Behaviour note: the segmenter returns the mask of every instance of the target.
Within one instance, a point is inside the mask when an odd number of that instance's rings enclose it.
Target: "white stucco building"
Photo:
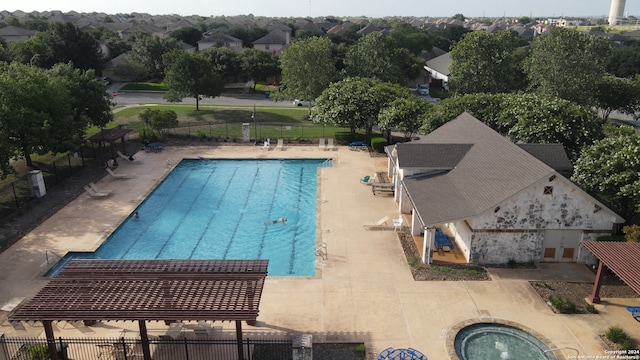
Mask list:
[[[614,224],[623,223],[623,219],[562,175],[571,165],[560,144],[515,144],[466,112],[430,133],[418,142],[401,143],[387,147],[389,176],[395,184],[395,199],[401,212],[411,215],[411,235],[423,235],[422,253],[424,262],[430,262],[435,228],[446,228],[469,263],[482,264],[503,264],[510,261],[523,262],[593,262],[593,256],[579,245],[580,241],[592,241],[601,236],[611,234]]]

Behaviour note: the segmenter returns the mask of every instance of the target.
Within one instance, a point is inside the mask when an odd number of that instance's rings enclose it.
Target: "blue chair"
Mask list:
[[[368,146],[367,144],[362,141],[353,141],[348,145],[348,149],[353,150],[366,150]]]
[[[370,176],[368,175],[360,179],[360,183],[361,183],[365,184],[369,182],[370,178]]]

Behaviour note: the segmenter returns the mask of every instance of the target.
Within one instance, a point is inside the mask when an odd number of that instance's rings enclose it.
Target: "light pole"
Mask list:
[[[257,129],[256,112],[256,106],[254,103],[253,112],[251,118],[253,119],[254,125],[255,142],[257,145],[257,140],[258,135],[257,134]]]

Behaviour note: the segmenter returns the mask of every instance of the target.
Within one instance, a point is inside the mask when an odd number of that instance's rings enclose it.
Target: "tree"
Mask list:
[[[332,84],[316,99],[316,105],[313,110],[311,118],[313,122],[331,124],[339,126],[349,127],[353,134],[358,128],[365,129],[367,134],[371,134],[372,128],[378,121],[378,117],[382,109],[388,107],[390,102],[398,98],[411,96],[407,88],[396,84],[382,82],[376,79],[362,78],[348,78]]]
[[[116,65],[113,71],[115,75],[122,79],[135,82],[140,82],[150,78],[151,74],[147,67],[137,61],[133,59],[128,55],[125,56],[127,60],[121,64]]]
[[[601,114],[602,122],[606,123],[611,113],[615,110],[620,111],[621,113],[633,115],[636,111],[640,109],[640,81],[634,81],[629,79],[612,76],[605,76],[596,84],[595,91],[595,104]]]
[[[332,57],[332,47],[331,42],[328,38],[320,37],[314,37],[296,41],[289,47],[283,51],[280,57],[280,62],[282,70],[282,83],[286,85],[285,95],[305,100],[313,100],[321,94],[337,76],[335,68],[335,63]],[[311,110],[311,103],[309,103],[309,114]]]
[[[154,77],[160,78],[164,77],[165,65],[163,61],[163,55],[173,50],[180,49],[178,42],[173,38],[162,38],[142,33],[138,33],[133,36],[135,40],[131,50],[131,57],[136,61],[144,65]]]
[[[602,129],[595,111],[588,107],[582,106],[562,99],[534,94],[468,94],[443,100],[431,107],[422,131],[429,132],[456,117],[463,112],[467,111],[496,131],[506,136],[515,142],[534,143],[561,143],[571,159],[577,159],[582,148],[591,144],[602,137]]]
[[[254,41],[263,37],[269,33],[267,29],[259,27],[255,27],[251,29],[245,29],[247,28],[237,26],[230,29],[228,32],[229,35],[242,40],[242,44],[244,48],[252,48]]]
[[[253,49],[245,49],[239,54],[240,61],[241,73],[246,80],[254,80],[254,89],[257,81],[265,81],[270,77],[277,76],[280,70],[278,66],[278,60],[276,56],[264,51]]]
[[[177,41],[181,41],[192,46],[197,47],[197,42],[202,39],[203,35],[201,30],[191,27],[183,27],[170,32],[169,36],[177,40]]]
[[[406,77],[401,64],[406,64],[405,59],[399,59],[396,55],[396,45],[392,38],[385,35],[379,32],[373,32],[360,38],[356,44],[350,47],[344,60],[345,66],[345,72],[347,77],[357,77],[372,78],[387,82],[399,83],[406,83]]]
[[[582,105],[594,105],[592,89],[598,82],[604,72],[609,50],[609,46],[604,38],[583,34],[574,29],[562,27],[552,27],[548,35],[536,37],[533,42],[531,53],[525,70],[532,87],[542,94],[553,96],[576,102]]]
[[[627,78],[631,78],[639,74],[640,74],[640,41],[636,40],[629,40],[624,42],[623,47],[616,47],[611,49],[606,66],[606,71],[618,77]]]
[[[212,47],[199,52],[201,55],[207,58],[216,73],[223,79],[228,82],[235,82],[240,78],[241,72],[241,59],[238,52],[225,47]]]
[[[405,138],[411,138],[425,122],[428,109],[431,105],[420,98],[413,96],[398,98],[390,102],[388,107],[381,110],[378,124],[381,130],[386,131],[389,142],[390,133],[392,128],[405,133]]]
[[[517,34],[509,30],[503,30],[493,34],[482,31],[477,31],[465,34],[462,39],[453,48],[450,53],[452,59],[450,88],[456,93],[462,94],[483,92],[488,93],[497,93],[517,91],[525,88],[526,77],[522,69],[522,63],[525,53],[517,49],[523,45],[521,40]]]
[[[143,122],[157,133],[160,139],[164,139],[167,137],[169,129],[177,127],[179,123],[176,112],[172,110],[158,110],[149,108],[145,108],[145,110],[140,113],[139,117]]]
[[[180,102],[185,97],[192,97],[196,99],[196,111],[199,111],[199,101],[201,96],[208,97],[212,97],[219,96],[224,89],[224,82],[220,76],[216,74],[214,70],[210,65],[206,58],[197,53],[193,54],[180,50],[173,50],[163,56],[163,61],[166,65],[166,72],[165,83],[169,89],[165,96],[168,101],[175,102]]]
[[[58,136],[61,130],[69,129],[75,133],[71,125],[74,121],[73,116],[71,97],[69,91],[57,76],[51,76],[47,70],[14,62],[10,64],[0,63],[0,119],[0,161],[1,179],[14,171],[9,160],[24,157],[28,166],[34,166],[30,155],[34,153],[44,154],[57,147]]]
[[[603,139],[584,149],[580,157],[575,164],[573,175],[571,179],[587,191],[594,192],[610,202],[621,216],[628,219],[632,218],[634,214],[640,212],[640,158],[638,154],[640,150],[640,137],[633,135],[628,136],[621,136]]]
[[[89,33],[84,32],[79,29],[70,22],[57,22],[50,25],[46,32],[38,32],[31,38],[23,42],[24,44],[12,46],[12,50],[17,60],[25,64],[35,65],[46,68],[50,68],[59,63],[65,63],[72,62],[74,67],[84,70],[92,70],[99,71],[102,66],[102,56],[98,41]]]
[[[82,141],[86,129],[90,126],[102,128],[114,118],[111,110],[112,100],[111,96],[106,90],[106,85],[97,79],[92,71],[83,71],[79,69],[74,69],[71,63],[55,65],[49,72],[61,84],[69,91],[69,98],[72,110],[73,121],[68,123],[67,127],[59,126],[51,129],[51,133],[56,135],[48,135],[53,138],[56,140],[51,149],[55,152],[63,152],[77,147]]]

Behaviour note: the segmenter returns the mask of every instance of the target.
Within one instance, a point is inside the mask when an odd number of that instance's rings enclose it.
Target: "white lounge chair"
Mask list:
[[[281,150],[281,152],[284,148],[284,144],[283,139],[278,139],[277,145],[275,149],[277,150]]]
[[[112,190],[108,190],[100,189],[95,183],[91,182],[88,185],[94,192],[102,194],[107,194],[107,195],[112,193]]]
[[[84,188],[91,197],[96,198],[103,198],[108,196],[112,193],[109,191],[97,191],[93,188],[89,186],[84,186]]]
[[[377,230],[375,229],[382,230],[389,229],[390,231],[390,227],[387,223],[389,220],[389,216],[384,216],[384,217],[375,222],[374,222],[367,224],[363,224],[364,229],[369,230]]]
[[[334,142],[334,138],[328,138],[328,143],[326,147],[325,146],[325,150],[334,151],[335,149]]]
[[[320,138],[319,141],[319,146],[320,150],[324,150],[326,147],[325,138]]]
[[[113,178],[118,179],[130,179],[132,176],[128,174],[121,174],[123,173],[118,174],[114,172],[109,168],[107,166],[106,170]]]

